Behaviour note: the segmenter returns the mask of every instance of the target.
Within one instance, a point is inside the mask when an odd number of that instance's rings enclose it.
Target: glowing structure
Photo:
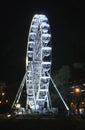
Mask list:
[[[34,110],[39,110],[43,109],[45,104],[46,104],[48,109],[52,106],[51,105],[49,91],[50,76],[51,66],[51,50],[52,52],[51,43],[51,39],[50,26],[47,17],[44,15],[39,15],[35,14],[33,18],[31,24],[29,32],[27,47],[26,58],[26,72],[22,81],[19,89],[13,104],[12,106],[13,108],[15,104],[16,108],[18,103],[19,103],[19,101],[25,81],[26,81],[26,91],[27,95],[26,104],[26,110],[30,108],[30,109],[36,111]]]
[[[26,60],[26,72],[24,76],[20,86],[18,92],[12,105],[12,108],[20,106],[21,107],[19,103],[20,98],[25,82],[26,84],[26,103],[25,110],[28,111],[29,111],[29,109],[33,111],[41,111],[44,109],[42,108],[47,108],[47,110],[50,110],[51,108],[51,101],[49,91],[49,87],[50,81],[51,81],[54,87],[59,95],[65,106],[68,111],[69,109],[62,97],[56,86],[51,77],[51,73],[52,55],[51,37],[50,26],[48,20],[48,18],[44,15],[39,14],[41,15],[36,14],[33,18],[31,24],[29,31],[28,41],[27,45]]]
[[[26,63],[26,69],[27,73],[26,80],[26,86],[27,96],[26,107],[27,109],[29,104],[30,108],[35,110],[38,109],[42,109],[44,106],[45,101],[47,104],[48,109],[50,105],[49,100],[49,86],[50,78],[51,60],[51,50],[52,50],[51,46],[51,42],[50,25],[49,25],[47,17],[44,15],[35,15],[32,20],[29,32],[28,42],[27,46]]]

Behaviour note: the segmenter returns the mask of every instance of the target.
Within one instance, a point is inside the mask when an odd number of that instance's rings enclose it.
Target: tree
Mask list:
[[[65,97],[66,93],[67,93],[68,87],[70,76],[70,67],[66,65],[65,65],[63,66],[62,67],[62,68],[56,72],[55,76],[54,74],[54,80],[55,82],[58,86],[58,88],[63,96]]]

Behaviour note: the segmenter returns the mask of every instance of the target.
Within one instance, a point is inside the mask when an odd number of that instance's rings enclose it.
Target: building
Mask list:
[[[69,89],[69,94],[70,100],[69,105],[70,103],[70,109],[72,114],[85,114],[85,83],[80,81],[79,82],[77,81],[73,81],[75,82],[71,82]]]
[[[9,104],[9,100],[6,89],[7,86],[6,85],[4,82],[0,82],[0,113],[6,112],[8,109]]]

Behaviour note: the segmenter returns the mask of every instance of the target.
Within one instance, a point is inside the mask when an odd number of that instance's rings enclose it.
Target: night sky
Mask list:
[[[63,65],[69,65],[75,62],[78,62],[85,63],[85,53],[84,55],[85,49],[85,21],[84,19],[85,15],[84,2],[80,1],[80,3],[77,2],[77,0],[73,0],[69,1],[61,0],[54,2],[50,0],[28,0],[28,2],[16,2],[10,1],[12,2],[5,1],[7,2],[3,1],[0,5],[0,81],[4,81],[9,83],[16,83],[17,81],[21,81],[25,72],[25,62],[26,50],[28,35],[29,30],[32,18],[36,13],[42,13],[46,15],[48,17],[51,28],[52,40],[52,70],[58,70]]]

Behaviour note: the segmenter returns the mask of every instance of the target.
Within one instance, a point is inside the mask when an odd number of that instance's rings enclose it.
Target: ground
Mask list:
[[[48,130],[70,130],[68,129],[73,130],[84,130],[85,128],[85,117],[81,116],[58,116],[58,115],[54,118],[49,117],[51,118],[49,118],[45,117],[47,118],[42,118],[42,115],[39,119],[39,117],[34,118],[32,117],[31,119],[31,117],[27,119],[28,118],[24,119],[26,118],[21,119],[17,119],[13,118],[14,119],[8,119],[0,120],[0,128],[3,129],[15,129],[13,130],[17,129],[16,130],[20,129],[24,129],[24,130],[28,129],[32,130],[31,129],[35,130],[34,129],[46,130],[50,129]]]

